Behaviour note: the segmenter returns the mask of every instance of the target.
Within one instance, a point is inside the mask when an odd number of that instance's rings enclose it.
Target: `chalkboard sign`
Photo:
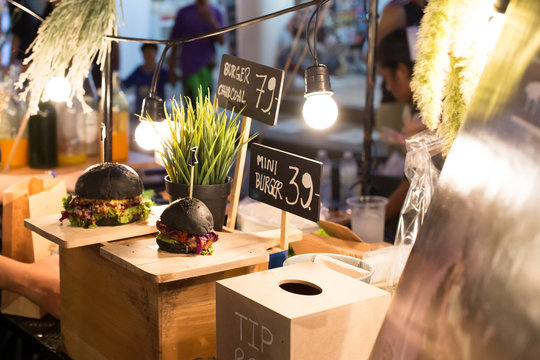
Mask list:
[[[252,62],[239,58],[230,55],[224,54],[222,58],[216,95],[217,95],[219,105],[228,109],[238,111],[242,109],[242,114],[269,125],[275,125],[277,121],[283,84],[284,71]]]
[[[251,148],[249,188],[249,196],[253,199],[257,200],[313,221],[318,221],[320,213],[320,182],[322,170],[322,163],[293,154],[258,144],[253,144]]]

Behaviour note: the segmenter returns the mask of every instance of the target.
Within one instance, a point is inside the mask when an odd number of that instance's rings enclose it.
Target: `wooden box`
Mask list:
[[[84,229],[59,224],[57,215],[34,219],[25,219],[25,226],[60,246],[61,318],[61,329],[66,352],[72,359],[115,359],[191,359],[214,357],[216,353],[215,307],[215,281],[267,269],[269,257],[266,248],[270,240],[245,233],[219,233],[219,241],[214,244],[214,254],[210,256],[171,254],[159,250],[155,240],[155,223],[164,207],[154,207],[147,221],[115,227],[101,227],[94,229]],[[110,244],[106,241],[130,238]]]
[[[390,294],[384,291],[331,270],[319,264],[308,262],[218,281],[216,290],[217,300],[217,352],[219,360],[236,359],[273,359],[278,360],[295,359],[299,360],[310,359],[366,359],[369,355],[381,325],[390,301]]]
[[[214,357],[216,353],[215,308],[215,281],[267,269],[268,255],[261,243],[267,241],[248,234],[220,233],[220,239],[214,246],[216,251],[210,256],[201,256],[170,254],[158,250],[154,237],[120,244],[98,245],[60,249],[61,297],[62,310],[61,329],[67,354],[74,359],[189,359]]]

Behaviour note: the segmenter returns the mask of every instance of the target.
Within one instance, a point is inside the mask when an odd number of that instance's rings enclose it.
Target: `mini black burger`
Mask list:
[[[75,185],[75,195],[69,195],[63,199],[64,210],[60,222],[67,218],[72,225],[86,228],[100,226],[113,226],[125,224],[147,218],[150,212],[151,202],[144,202],[142,198],[143,184],[137,173],[131,168],[123,164],[111,163],[102,163],[87,168],[80,176]]]
[[[156,240],[161,250],[174,253],[210,255],[213,251],[212,244],[218,240],[218,235],[213,229],[214,224],[212,215],[210,211],[203,202],[195,198],[181,198],[171,203],[163,212],[160,219],[155,223],[159,232]]]

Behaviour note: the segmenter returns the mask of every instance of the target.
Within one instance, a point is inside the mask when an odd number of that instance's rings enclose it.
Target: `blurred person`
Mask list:
[[[131,114],[140,114],[142,107],[142,102],[145,97],[149,95],[154,71],[157,64],[156,59],[158,48],[156,44],[142,44],[141,49],[144,62],[133,71],[121,84],[127,89],[135,87],[136,97],[135,109],[132,109]],[[156,90],[158,96],[162,99],[164,99],[165,93],[165,86],[168,76],[168,71],[163,67],[160,71]]]
[[[392,0],[383,8],[377,28],[377,44],[378,46],[384,37],[395,30],[415,26],[419,26],[424,13],[424,9],[427,4],[428,0]]]
[[[60,319],[61,310],[60,305],[60,289],[59,266],[59,259],[57,255],[53,255],[33,263],[25,263],[0,255],[0,289],[11,291],[23,296],[27,298],[55,317]]]
[[[27,55],[26,52],[37,35],[38,28],[41,24],[41,21],[19,8],[9,3],[10,19],[10,26],[8,32],[12,34],[11,45],[11,49],[10,64],[22,64],[22,62]],[[44,18],[52,11],[54,6],[50,1],[44,0],[19,0],[18,3],[33,11]]]
[[[183,94],[191,99],[193,103],[197,96],[199,87],[202,86],[203,95],[206,95],[209,88],[212,92],[212,71],[216,64],[216,57],[215,43],[224,44],[224,36],[221,34],[216,36],[186,43],[180,46],[180,65],[183,87]],[[170,40],[179,39],[184,39],[211,32],[220,28],[224,27],[224,23],[223,16],[219,9],[209,4],[209,0],[195,0],[194,4],[190,5],[179,10],[170,36]],[[172,47],[169,59],[169,81],[174,86],[179,79],[175,71],[177,51],[177,47]]]
[[[382,39],[395,30],[410,27],[419,26],[421,20],[423,16],[424,9],[427,4],[427,0],[391,0],[384,8],[381,14],[379,22],[377,26],[377,37],[376,42],[378,46],[381,43]],[[392,128],[399,131],[401,127],[401,123],[399,115],[403,108],[403,103],[394,97],[391,92],[387,90],[384,81],[382,84],[382,96],[381,103],[376,113],[376,123],[379,130],[384,126]],[[398,151],[403,151],[396,147]]]
[[[377,65],[379,74],[384,78],[387,90],[403,105],[402,124],[401,132],[394,130],[387,130],[392,134],[385,139],[388,141],[394,141],[404,145],[406,139],[420,131],[426,129],[418,114],[418,111],[414,105],[412,91],[410,87],[410,82],[412,78],[414,62],[414,48],[416,41],[416,28],[407,29],[403,28],[394,31],[388,34],[380,43],[378,49]],[[388,204],[386,208],[386,221],[397,219],[409,188],[409,183],[402,172],[403,179],[395,191],[390,195]]]

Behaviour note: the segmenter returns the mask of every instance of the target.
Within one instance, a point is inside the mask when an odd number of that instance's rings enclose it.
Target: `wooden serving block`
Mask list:
[[[67,219],[61,224],[59,220],[60,215],[51,215],[43,217],[29,219],[25,219],[24,224],[26,228],[40,235],[64,248],[71,248],[85,246],[105,242],[153,234],[157,232],[155,225],[166,205],[152,207],[150,215],[146,220],[118,226],[105,226],[87,229],[70,225]]]
[[[140,276],[157,283],[162,283],[202,276],[261,263],[268,262],[268,254],[265,249],[268,239],[248,233],[234,232],[236,233],[218,232],[219,240],[213,244],[214,252],[211,256],[204,256],[192,254],[175,254],[166,252],[159,249],[154,237],[120,244],[112,244],[101,247],[100,252],[103,257]]]
[[[130,360],[134,359],[183,360],[214,358],[216,354],[216,281],[268,269],[268,255],[265,250],[268,239],[244,233],[220,233],[212,256],[168,254],[160,251],[155,244],[155,238],[148,236],[120,241],[113,244],[98,244],[73,248],[60,248],[60,271],[62,316],[61,321],[62,335],[66,351],[71,358],[79,360]]]

